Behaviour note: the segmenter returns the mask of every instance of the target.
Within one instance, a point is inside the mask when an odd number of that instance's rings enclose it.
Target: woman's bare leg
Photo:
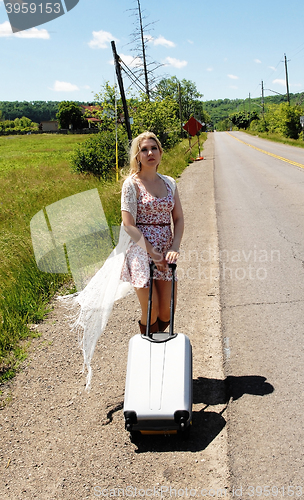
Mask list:
[[[155,287],[157,291],[158,301],[158,317],[161,321],[166,322],[170,320],[170,311],[171,293],[171,289],[172,285],[171,281],[155,280]],[[176,306],[177,290],[177,283],[175,283],[175,299],[174,310]]]
[[[171,288],[172,286],[171,281],[158,280],[154,280],[152,294],[152,301],[151,324],[154,324],[158,318],[163,322],[168,322],[170,319]],[[142,325],[146,325],[147,321],[148,301],[149,292],[149,288],[137,288],[136,291],[141,307],[142,314],[141,315],[141,320]],[[177,283],[175,283],[175,299],[174,310],[176,306],[177,288]]]
[[[149,295],[149,288],[137,288],[136,291],[141,307],[142,313],[140,322],[144,325],[148,324],[147,323],[148,299]],[[153,284],[152,297],[152,305],[151,320],[151,324],[154,324],[156,322],[159,315],[159,303],[157,289],[155,285],[155,280]]]

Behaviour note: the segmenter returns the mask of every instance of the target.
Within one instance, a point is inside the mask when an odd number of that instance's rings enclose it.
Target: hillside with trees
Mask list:
[[[56,120],[56,114],[58,111],[59,102],[55,101],[34,101],[30,102],[24,101],[21,102],[17,101],[2,101],[0,104],[0,109],[2,120],[15,120],[16,118],[20,118],[25,117],[38,124],[42,121],[52,120]]]
[[[209,115],[211,127],[218,128],[221,121],[228,119],[230,115],[238,112],[253,113],[261,114],[262,108],[261,97],[257,98],[237,99],[233,100],[227,99],[223,99],[203,101],[203,95],[197,91],[195,83],[187,80],[180,81],[175,77],[162,79],[157,86],[156,97],[162,99],[169,96],[175,100],[178,106],[179,99],[178,90],[178,85],[181,84],[181,97],[183,113],[182,120],[186,121],[191,114],[196,115],[202,119],[205,112]],[[23,101],[2,101],[0,104],[0,115],[2,120],[11,120],[24,117],[28,118],[33,122],[37,123],[48,120],[56,120],[56,116],[59,110],[60,101],[35,101],[31,102]],[[280,104],[286,101],[286,96],[280,95],[264,96],[264,105],[266,109],[268,105],[275,104]],[[291,105],[303,105],[304,101],[304,93],[298,94],[290,94],[290,101]],[[77,102],[78,105],[86,105],[89,103],[83,102]]]
[[[231,100],[227,99],[212,100],[204,102],[204,108],[209,114],[211,118],[211,125],[218,130],[227,130],[230,121],[229,117],[237,113],[243,113],[246,115],[259,116],[263,110],[262,97],[257,98],[248,98],[244,100],[240,99]],[[269,105],[278,105],[286,102],[286,96],[282,95],[277,95],[273,96],[268,96],[264,97],[264,112]],[[290,104],[293,106],[299,106],[304,103],[304,93],[298,94],[290,94]]]
[[[144,126],[157,132],[166,142],[175,141],[174,136],[180,134],[182,124],[186,122],[192,115],[206,125],[203,130],[227,130],[233,127],[237,129],[245,129],[258,132],[275,133],[289,138],[297,139],[302,130],[298,118],[304,114],[304,93],[296,94],[290,94],[290,106],[286,102],[286,96],[282,95],[266,96],[263,103],[261,98],[241,99],[223,99],[203,101],[203,95],[199,93],[194,82],[184,79],[180,81],[175,77],[163,78],[156,86],[150,99],[144,94],[128,98],[129,113],[133,120],[133,132],[137,133]],[[60,124],[64,129],[64,114],[61,107],[76,107],[87,103],[66,101],[62,103],[54,101],[14,102],[2,101],[0,105],[0,131],[11,130],[18,132],[19,128],[25,126],[30,130],[35,130],[35,125],[42,121],[59,119]],[[95,103],[100,105],[104,108],[99,117],[102,121],[101,130],[107,130],[113,120],[115,109],[115,90],[107,83],[102,89],[100,93],[95,95]],[[117,100],[118,117],[123,117],[123,108],[120,98]],[[78,111],[80,124],[81,115]]]

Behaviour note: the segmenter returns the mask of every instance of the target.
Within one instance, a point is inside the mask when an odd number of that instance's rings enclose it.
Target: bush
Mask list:
[[[268,131],[267,124],[265,120],[266,119],[260,118],[262,119],[255,119],[251,121],[249,129],[252,132],[266,132]]]
[[[30,119],[26,117],[21,117],[23,118],[17,118],[14,120],[8,120],[0,121],[0,134],[3,135],[8,135],[12,133],[23,133],[34,132],[38,130],[38,124],[34,123]]]
[[[78,173],[91,173],[104,179],[109,178],[116,168],[116,143],[115,132],[107,131],[103,131],[91,137],[80,146],[75,152],[72,157],[72,169]],[[118,138],[118,164],[119,168],[123,168],[128,160],[128,154],[127,150],[128,142],[124,133],[119,129]]]
[[[267,109],[265,117],[267,123],[267,127],[270,133],[277,133],[282,136],[287,138],[298,139],[300,132],[301,132],[300,117],[303,113],[300,107],[298,106],[289,105],[288,103],[283,103],[279,105],[270,105]]]

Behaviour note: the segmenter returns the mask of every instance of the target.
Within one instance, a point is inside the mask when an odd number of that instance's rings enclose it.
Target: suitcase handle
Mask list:
[[[172,283],[171,290],[170,313],[170,319],[169,336],[174,336],[174,315],[175,293],[175,277],[176,267],[177,267],[176,263],[171,263],[167,266],[172,269]],[[155,263],[152,261],[150,264],[150,274],[149,295],[148,300],[147,323],[145,336],[150,337],[150,331],[149,333],[151,321],[152,305],[152,300],[153,278],[153,274],[156,267]]]

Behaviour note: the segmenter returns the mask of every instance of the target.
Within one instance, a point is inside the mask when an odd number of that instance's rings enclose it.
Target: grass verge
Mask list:
[[[285,144],[298,147],[300,148],[304,148],[304,141],[302,138],[297,139],[292,139],[283,137],[277,134],[275,134],[264,132],[255,132],[247,130],[243,130],[250,135],[255,136],[266,139],[271,141]]]
[[[4,382],[14,376],[20,364],[26,358],[27,348],[26,339],[39,335],[37,330],[31,332],[31,325],[41,322],[48,311],[50,300],[62,285],[66,284],[72,277],[67,274],[52,274],[41,272],[37,267],[33,252],[30,231],[30,222],[33,216],[48,205],[74,194],[97,188],[109,227],[121,224],[120,205],[121,182],[99,180],[91,175],[81,175],[72,173],[69,163],[70,156],[76,146],[85,140],[88,136],[59,136],[50,134],[35,136],[10,136],[0,137],[0,189],[1,193],[0,208],[0,381]],[[159,172],[178,178],[186,167],[198,154],[198,146],[187,152],[189,140],[183,140],[173,149],[164,153]],[[203,134],[200,139],[201,145],[206,139],[207,135]]]

